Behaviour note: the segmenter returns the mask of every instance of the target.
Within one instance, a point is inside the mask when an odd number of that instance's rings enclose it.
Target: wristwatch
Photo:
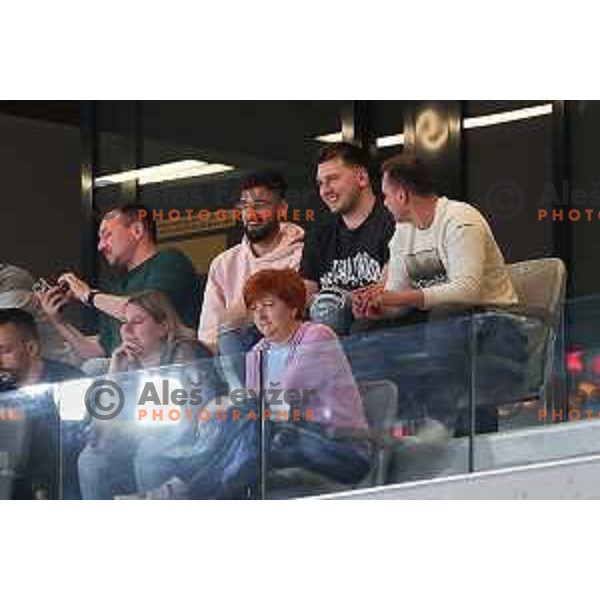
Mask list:
[[[94,307],[94,300],[95,296],[101,293],[101,291],[97,289],[91,289],[87,296],[87,298],[85,302],[85,304],[91,307]]]

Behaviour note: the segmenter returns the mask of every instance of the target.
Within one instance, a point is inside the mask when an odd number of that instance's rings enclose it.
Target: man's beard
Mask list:
[[[122,257],[112,257],[110,260],[104,257],[105,264],[107,265],[110,271],[115,278],[121,277],[125,275],[128,271],[127,266]]]
[[[246,225],[244,225],[244,232],[248,240],[252,243],[257,243],[274,236],[278,230],[279,224],[277,221],[270,221],[264,223],[257,227],[250,228]]]
[[[358,205],[360,201],[360,196],[358,192],[354,192],[350,197],[346,205],[340,206],[336,212],[337,214],[342,215],[348,214],[354,211]]]

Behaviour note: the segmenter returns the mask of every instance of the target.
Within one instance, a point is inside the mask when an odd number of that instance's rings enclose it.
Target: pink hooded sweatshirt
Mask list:
[[[232,306],[243,302],[242,290],[248,277],[258,271],[265,269],[299,268],[304,242],[304,230],[298,225],[286,222],[281,222],[281,236],[279,245],[266,255],[259,257],[255,255],[248,240],[245,236],[241,243],[216,256],[210,265],[199,326],[198,336],[201,341],[214,349],[216,345],[218,325],[222,323],[226,310]]]

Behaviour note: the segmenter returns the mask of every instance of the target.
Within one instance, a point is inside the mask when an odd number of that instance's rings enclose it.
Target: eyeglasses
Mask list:
[[[278,204],[273,202],[263,201],[246,201],[240,200],[235,204],[235,208],[242,211],[247,210],[261,211],[272,210]]]

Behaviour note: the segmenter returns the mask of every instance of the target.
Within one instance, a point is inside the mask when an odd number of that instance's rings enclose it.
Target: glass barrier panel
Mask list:
[[[470,330],[472,353],[472,387],[471,394],[473,422],[473,470],[478,471],[504,468],[574,456],[575,446],[570,449],[555,434],[564,435],[560,423],[564,422],[565,382],[562,324],[550,322],[542,317],[514,315],[501,312],[487,312],[473,316]]]
[[[452,348],[442,357],[442,348],[448,349],[448,337],[453,332],[441,321],[428,328],[421,324],[382,330],[368,331],[338,339],[330,332],[324,341],[314,341],[315,335],[306,333],[288,347],[265,347],[253,363],[252,385],[261,379],[268,416],[264,428],[263,455],[266,477],[265,494],[267,498],[289,498],[324,494],[424,479],[467,472],[467,451],[460,448],[450,454],[451,442],[460,418],[457,389],[466,385],[464,375],[465,347]],[[288,406],[287,398],[299,405],[296,414]],[[439,349],[440,360],[435,360],[431,347]],[[283,401],[283,412],[272,403]],[[454,370],[459,369],[453,380],[450,375]]]
[[[567,338],[560,324],[550,328],[542,319],[496,312],[430,318],[427,322],[363,331],[340,338],[322,326],[302,325],[318,334],[300,336],[289,346],[278,347],[264,343],[249,353],[238,352],[185,364],[107,375],[98,369],[98,376],[15,389],[10,381],[0,381],[0,498],[128,499],[295,498],[423,480],[600,452],[599,340],[600,297],[566,303]]]
[[[56,499],[61,496],[60,487],[61,472],[60,467],[60,431],[58,411],[54,399],[54,385],[31,386],[15,389],[5,381],[0,396],[0,499]]]
[[[238,418],[233,413],[236,389],[227,389],[219,359],[206,359],[188,364],[71,380],[55,384],[44,384],[15,389],[11,386],[0,394],[0,493],[2,498],[38,499],[154,499],[252,497],[256,488],[258,461],[258,445],[246,454],[252,458],[252,465],[243,465],[252,473],[245,486],[234,488],[233,469],[227,465],[227,446],[235,436]],[[226,470],[230,479],[222,475]]]
[[[254,447],[245,452],[234,452],[242,430],[241,422],[235,419],[229,396],[232,390],[227,387],[219,358],[196,361],[185,365],[174,365],[119,375],[113,380],[121,386],[125,399],[124,408],[115,419],[108,421],[92,414],[94,433],[78,459],[80,484],[83,498],[94,497],[125,499],[205,499],[251,497],[257,477],[258,449]],[[117,455],[110,462],[111,477],[103,474],[105,455]]]

